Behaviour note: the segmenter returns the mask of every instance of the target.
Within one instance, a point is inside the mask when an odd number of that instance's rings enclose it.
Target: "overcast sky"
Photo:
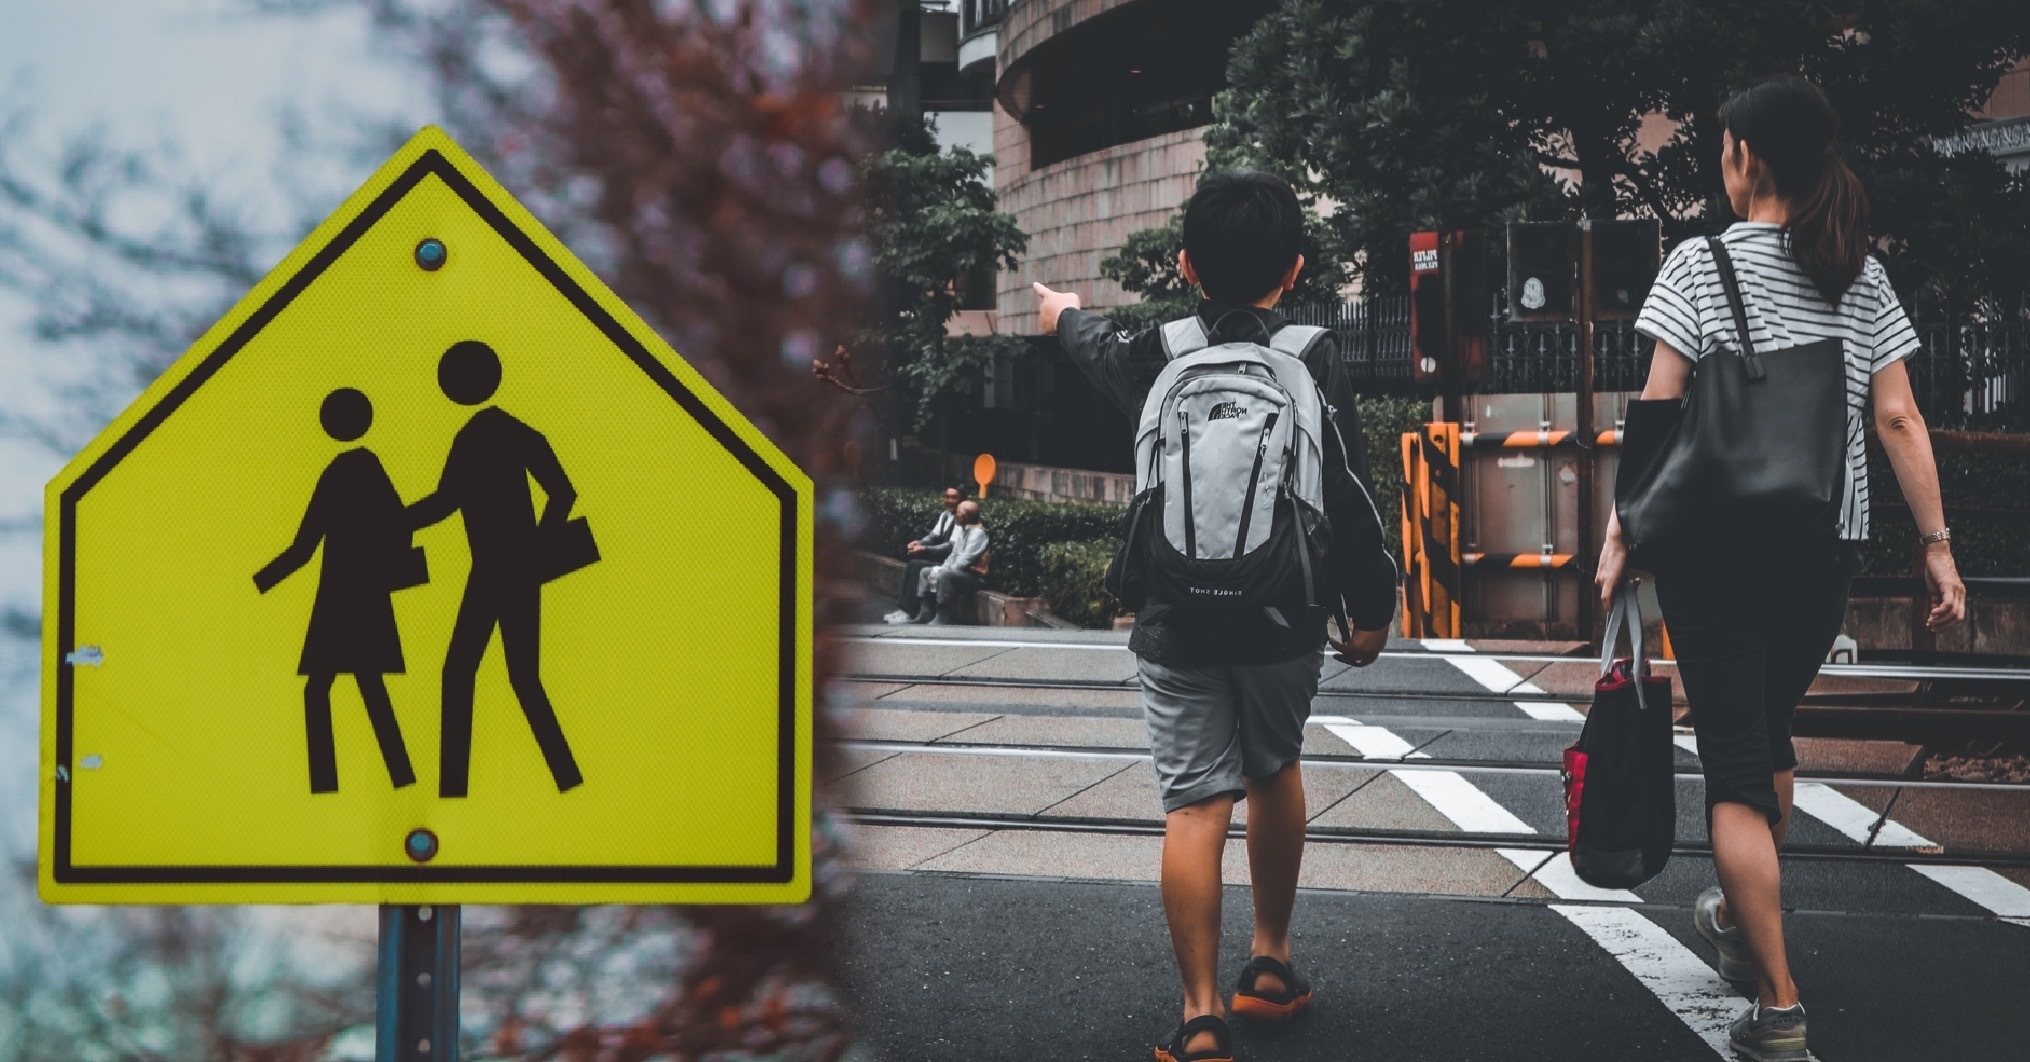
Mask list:
[[[0,115],[26,111],[33,118],[33,147],[49,149],[82,130],[101,125],[120,143],[143,147],[164,143],[178,147],[176,169],[209,179],[230,196],[262,204],[282,147],[280,115],[291,106],[309,119],[310,133],[349,109],[427,123],[427,95],[396,67],[374,57],[365,19],[348,11],[313,19],[245,17],[237,0],[0,0]],[[32,649],[16,638],[0,648],[0,853],[25,854],[32,849],[37,716]],[[21,443],[0,440],[0,522],[41,512],[41,487],[68,455],[52,455]],[[13,401],[38,386],[37,365],[56,355],[35,343],[19,299],[0,291],[0,392]],[[37,534],[0,534],[0,607],[39,611],[41,542]],[[371,172],[363,163],[358,173],[332,173],[327,185],[341,196]]]

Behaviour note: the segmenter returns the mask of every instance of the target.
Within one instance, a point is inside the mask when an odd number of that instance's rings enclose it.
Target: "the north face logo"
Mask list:
[[[1208,416],[1208,421],[1215,421],[1223,419],[1239,419],[1245,415],[1247,409],[1237,402],[1227,401],[1216,405],[1212,408]]]

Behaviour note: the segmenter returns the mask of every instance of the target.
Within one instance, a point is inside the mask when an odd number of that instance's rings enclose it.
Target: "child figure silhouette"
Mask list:
[[[321,570],[298,671],[305,677],[305,719],[312,793],[336,792],[338,786],[329,692],[338,674],[354,675],[393,786],[400,789],[417,781],[382,676],[404,673],[405,664],[391,596],[394,591],[427,582],[420,550],[413,548],[402,501],[375,453],[362,446],[339,453],[321,473],[293,543],[253,577],[262,594],[309,562],[322,542]],[[371,401],[358,390],[343,388],[328,394],[319,411],[323,428],[335,441],[352,442],[364,436],[372,421]]]

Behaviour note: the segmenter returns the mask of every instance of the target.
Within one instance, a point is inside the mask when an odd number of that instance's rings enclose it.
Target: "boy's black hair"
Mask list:
[[[1183,210],[1183,244],[1205,297],[1223,302],[1252,303],[1273,292],[1303,248],[1303,210],[1290,184],[1271,174],[1244,168],[1213,171],[1203,177]]]

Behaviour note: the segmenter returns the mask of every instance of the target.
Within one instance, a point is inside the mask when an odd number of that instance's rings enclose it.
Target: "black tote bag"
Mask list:
[[[1729,547],[1805,540],[1831,535],[1837,527],[1846,435],[1846,369],[1842,340],[1828,339],[1771,352],[1754,350],[1738,280],[1723,242],[1707,239],[1731,309],[1740,351],[1732,357],[1717,349],[1697,362],[1684,398],[1632,401],[1624,422],[1624,447],[1614,492],[1624,540],[1640,567],[1654,567],[1657,558],[1699,545]]]
[[[1651,675],[1644,649],[1636,584],[1630,580],[1617,587],[1603,638],[1601,670],[1579,742],[1565,750],[1563,772],[1568,818],[1568,851],[1573,868],[1580,880],[1600,888],[1630,888],[1654,877],[1668,862],[1675,837],[1676,820],[1671,681]],[[1625,626],[1630,643],[1631,658],[1615,660],[1616,641]]]

